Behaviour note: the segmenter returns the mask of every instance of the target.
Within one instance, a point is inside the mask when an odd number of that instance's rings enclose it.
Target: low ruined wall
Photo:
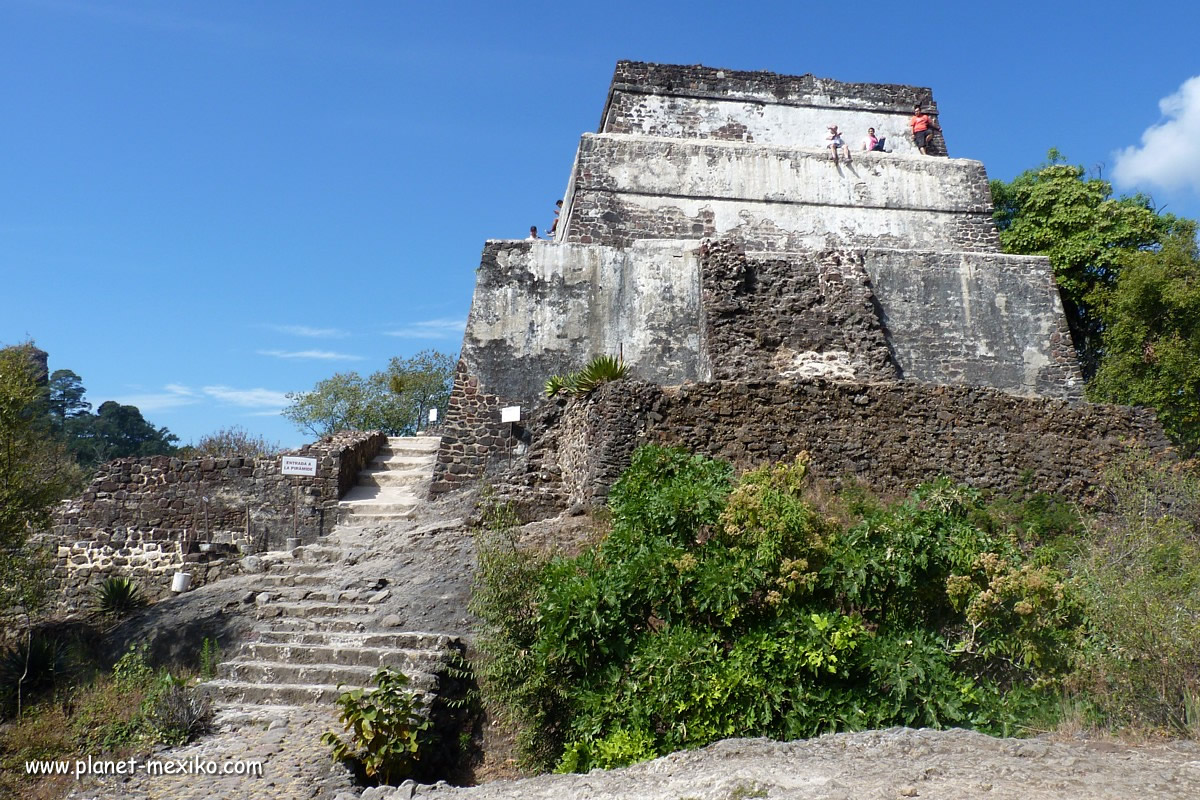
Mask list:
[[[388,438],[380,432],[343,432],[286,454],[318,459],[316,477],[280,475],[280,458],[219,458],[181,459],[165,456],[120,459],[101,465],[91,483],[79,497],[63,503],[53,514],[52,527],[43,539],[55,549],[54,581],[64,607],[72,610],[87,604],[93,586],[110,576],[134,576],[151,597],[163,596],[169,589],[171,575],[185,565],[197,585],[235,568],[236,558],[243,552],[282,548],[294,531],[306,544],[334,529],[337,501],[354,483],[357,472],[373,459]]]
[[[1090,504],[1101,465],[1135,441],[1159,452],[1170,448],[1151,410],[1019,397],[986,388],[935,386],[906,383],[841,383],[816,379],[799,383],[704,383],[672,388],[627,381],[604,385],[590,399],[565,402],[552,437],[553,453],[540,444],[545,430],[532,430],[530,453],[538,453],[538,467],[518,466],[509,482],[515,486],[553,485],[565,506],[600,503],[625,466],[634,447],[650,442],[677,446],[727,460],[740,469],[793,458],[802,451],[810,453],[813,475],[829,479],[856,478],[883,492],[903,491],[942,475],[980,488],[1006,493],[1029,488]]]

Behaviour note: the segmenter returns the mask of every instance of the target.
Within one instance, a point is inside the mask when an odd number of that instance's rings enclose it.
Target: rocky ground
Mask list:
[[[358,795],[339,795],[338,800],[406,800],[413,796],[435,800],[600,800],[744,800],[751,798],[822,800],[888,800],[911,797],[932,800],[1067,800],[1192,799],[1200,797],[1200,746],[1191,741],[1133,747],[1107,742],[996,739],[969,731],[893,730],[830,735],[807,741],[780,743],[759,739],[723,741],[701,750],[675,754],[627,768],[579,775],[552,775],[467,788],[407,784],[395,789],[375,788]]]
[[[1103,740],[996,739],[968,731],[893,730],[834,735],[787,744],[761,740],[732,740],[619,770],[496,781],[469,788],[408,783],[398,787],[356,788],[353,775],[333,762],[319,735],[337,727],[332,708],[238,704],[222,706],[215,732],[186,747],[155,751],[150,760],[215,764],[262,763],[262,775],[138,775],[84,779],[67,794],[73,800],[209,798],[264,800],[406,800],[412,796],[451,800],[638,798],[642,800],[743,800],[750,798],[955,798],[1041,800],[1200,797],[1200,745],[1190,742],[1129,745]],[[430,504],[403,521],[343,527],[333,537],[343,556],[323,568],[332,583],[385,582],[390,592],[371,610],[371,626],[462,634],[470,631],[467,607],[475,559],[475,542],[467,523],[472,498],[459,497]],[[204,635],[220,635],[226,642],[254,636],[265,609],[252,574],[211,585],[158,605],[123,626],[124,641],[151,640],[158,655],[179,655]],[[596,535],[586,517],[570,517],[529,526],[523,539],[573,550]],[[500,752],[475,769],[474,778],[484,780],[516,774]]]

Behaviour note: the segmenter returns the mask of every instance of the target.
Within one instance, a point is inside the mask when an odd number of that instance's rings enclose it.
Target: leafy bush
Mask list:
[[[808,503],[807,459],[757,469],[732,482],[729,465],[674,449],[648,446],[635,451],[630,467],[610,492],[611,531],[598,545],[573,558],[547,558],[517,549],[510,532],[481,542],[481,566],[473,607],[483,622],[485,692],[524,726],[521,741],[531,764],[568,770],[615,766],[732,736],[804,737],[834,730],[896,725],[963,726],[1008,734],[1056,703],[1054,692],[1075,665],[1070,655],[1080,638],[1081,612],[1069,584],[1051,564],[1033,562],[1022,547],[1021,530],[992,515],[975,492],[942,480],[922,487],[905,501],[889,505],[853,501],[861,516],[838,524]]]
[[[95,609],[103,613],[114,616],[123,616],[145,605],[146,601],[141,594],[138,586],[131,578],[114,576],[106,579],[95,588],[93,603]]]
[[[373,680],[377,688],[372,691],[357,689],[342,693],[336,702],[340,706],[339,719],[351,736],[346,741],[333,732],[326,732],[321,740],[333,749],[333,757],[340,761],[357,761],[366,774],[384,784],[390,784],[411,774],[420,759],[421,736],[430,723],[419,713],[423,705],[421,699],[406,689],[409,679],[404,674],[389,668],[382,668],[375,673]]]
[[[260,435],[256,435],[237,425],[227,427],[201,437],[195,445],[190,447],[187,455],[194,458],[205,457],[221,458],[236,457],[258,458],[275,456],[282,449],[278,442],[272,442]]]

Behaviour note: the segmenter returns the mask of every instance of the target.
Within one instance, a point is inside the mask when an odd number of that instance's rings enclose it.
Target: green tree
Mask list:
[[[1124,268],[1137,253],[1158,246],[1170,233],[1187,229],[1191,224],[1172,215],[1155,212],[1147,196],[1113,197],[1111,184],[1097,177],[1087,177],[1084,167],[1067,165],[1058,150],[1050,149],[1046,164],[1023,173],[1010,182],[991,181],[991,188],[1002,247],[1007,253],[1049,256],[1085,378],[1090,378],[1098,367],[1103,354],[1102,337],[1104,322],[1099,312],[1100,294],[1115,287]]]
[[[119,458],[171,454],[179,438],[164,427],[157,428],[145,420],[137,407],[107,400],[99,406],[96,413],[80,413],[67,421],[66,429],[70,448],[82,464],[92,465]]]
[[[439,419],[444,418],[451,391],[456,358],[432,349],[426,349],[407,359],[391,358],[387,372],[381,374],[386,377],[389,390],[400,399],[404,407],[407,420],[404,428],[406,432],[415,432],[423,428],[428,418],[428,411],[437,408]]]
[[[1103,334],[1104,358],[1088,390],[1093,400],[1154,407],[1166,431],[1187,457],[1200,453],[1200,254],[1191,231],[1170,236],[1159,251],[1140,252],[1131,256],[1115,286],[1099,294],[1097,305],[1105,324]]]
[[[365,424],[366,419],[365,410],[369,403],[369,385],[356,371],[336,374],[317,383],[313,390],[306,392],[289,393],[287,397],[291,403],[283,412],[284,417],[306,431],[317,437],[326,436],[345,429],[372,429]]]
[[[454,357],[427,349],[408,359],[392,358],[387,369],[365,378],[354,372],[340,373],[318,382],[312,391],[287,394],[291,403],[283,412],[284,416],[300,428],[318,437],[329,435],[341,430],[380,430],[391,436],[410,435],[421,429],[429,408],[445,409],[448,400],[453,371]]]
[[[65,495],[73,481],[72,462],[45,426],[44,386],[38,375],[38,364],[30,357],[32,342],[24,345],[0,349],[0,609],[9,610],[16,606],[29,610],[36,606],[44,590],[36,557],[26,547],[30,532],[48,525],[50,507]]]
[[[91,411],[91,403],[84,401],[85,391],[80,376],[70,370],[56,370],[50,375],[48,387],[48,404],[49,412],[56,430],[62,432],[65,428],[67,420]]]

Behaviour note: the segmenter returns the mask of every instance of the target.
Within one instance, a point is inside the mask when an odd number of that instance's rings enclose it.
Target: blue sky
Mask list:
[[[284,397],[338,371],[372,372],[426,347],[456,353],[484,239],[523,237],[533,223],[544,229],[564,188],[580,133],[596,129],[614,64],[619,58],[932,86],[951,154],[983,160],[991,176],[1006,179],[1040,163],[1051,146],[1179,214],[1200,218],[1200,5],[1188,1],[1119,8],[1090,3],[633,3],[510,3],[0,0],[0,292],[0,343],[32,339],[50,354],[50,367],[79,373],[93,405],[111,399],[137,404],[152,423],[167,426],[186,442],[233,424],[292,446],[307,438],[277,415]]]

